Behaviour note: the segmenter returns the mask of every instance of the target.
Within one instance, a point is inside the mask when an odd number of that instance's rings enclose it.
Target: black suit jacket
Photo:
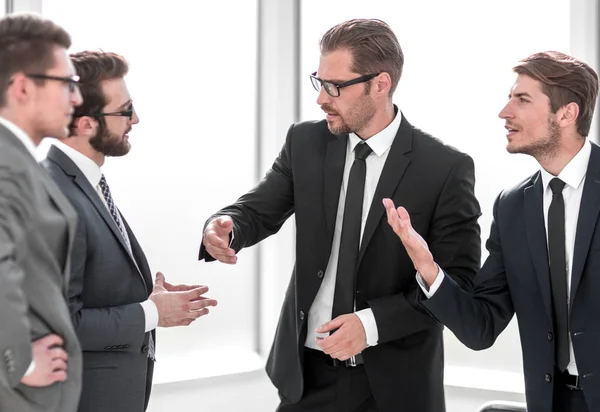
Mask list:
[[[471,295],[462,291],[452,279],[445,280],[431,299],[423,301],[423,305],[441,322],[449,327],[464,344],[474,349],[484,349],[490,347],[509,322],[516,311],[523,354],[527,407],[528,412],[547,412],[552,410],[555,349],[551,289],[543,208],[543,187],[540,171],[520,184],[500,194],[494,206],[493,221],[487,245],[490,254],[476,278],[475,288]],[[585,180],[577,225],[572,268],[570,303],[570,328],[578,370],[590,411],[600,411],[600,228],[597,224],[600,210],[600,148],[592,143],[592,150]]]
[[[379,332],[379,345],[365,349],[363,355],[370,386],[380,411],[397,411],[399,407],[414,411],[444,411],[442,327],[418,306],[416,296],[415,270],[400,241],[388,224],[382,199],[388,197],[407,208],[413,218],[413,226],[428,240],[435,258],[464,287],[470,287],[480,261],[479,205],[474,196],[474,168],[472,159],[413,127],[403,118],[382,172],[365,226],[359,258],[356,298],[357,311],[370,307],[374,314]],[[348,136],[335,136],[328,129],[325,121],[300,123],[291,126],[282,150],[271,169],[257,187],[215,215],[231,215],[234,223],[233,249],[238,250],[250,246],[277,232],[288,217],[295,213],[296,225],[296,261],[267,365],[267,372],[282,396],[293,402],[300,401],[303,391],[303,353],[309,309],[320,287],[331,250],[337,209],[345,161]],[[212,260],[201,247],[200,257]]]
[[[143,309],[139,303],[147,299],[152,289],[152,279],[146,258],[137,240],[123,218],[133,251],[132,257],[116,224],[98,194],[81,171],[69,157],[57,147],[52,146],[43,164],[51,176],[75,208],[79,216],[75,242],[72,253],[72,270],[68,295],[68,301],[72,319],[83,350],[83,385],[79,412],[141,412],[146,408],[150,392],[153,364],[147,356],[149,333],[145,333],[145,319]]]

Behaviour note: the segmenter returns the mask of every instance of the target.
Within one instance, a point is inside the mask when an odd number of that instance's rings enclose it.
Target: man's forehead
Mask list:
[[[519,74],[514,84],[511,89],[511,94],[523,93],[527,93],[533,96],[533,95],[542,93],[542,90],[540,82],[527,75]]]

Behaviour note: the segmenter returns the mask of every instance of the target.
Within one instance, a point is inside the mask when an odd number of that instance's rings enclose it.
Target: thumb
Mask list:
[[[343,324],[344,323],[340,316],[324,324],[320,327],[316,329],[317,334],[318,333],[326,333],[334,330],[340,328]]]
[[[409,214],[405,208],[401,206],[399,206],[397,210],[400,221],[402,227],[411,227],[411,222]]]
[[[162,272],[157,272],[156,275],[156,280],[155,285],[157,286],[164,287],[165,279],[164,274],[163,276]]]
[[[227,233],[228,233],[232,230],[233,226],[233,222],[231,217],[229,216],[222,216],[218,218],[217,219],[217,223],[221,229]]]

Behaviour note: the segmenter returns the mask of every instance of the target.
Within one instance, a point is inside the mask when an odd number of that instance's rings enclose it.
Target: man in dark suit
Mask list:
[[[169,285],[159,271],[153,290],[150,268],[143,251],[127,222],[116,206],[101,168],[106,156],[123,156],[129,152],[130,146],[128,133],[139,120],[124,80],[128,67],[126,61],[118,54],[99,52],[81,52],[70,56],[81,78],[84,102],[75,112],[68,139],[50,149],[44,164],[51,176],[79,213],[76,241],[72,253],[72,271],[68,299],[72,318],[83,349],[83,385],[79,412],[141,412],[146,409],[151,389],[154,358],[155,326],[176,326],[187,325],[208,312],[207,306],[215,305],[216,301],[201,297],[209,289],[204,286]]]
[[[465,345],[478,350],[490,347],[516,312],[522,347],[528,412],[583,412],[600,410],[600,326],[598,322],[600,315],[600,229],[597,225],[600,211],[600,148],[587,140],[598,90],[598,75],[586,64],[559,52],[536,53],[521,61],[514,69],[518,76],[509,96],[509,101],[499,115],[506,123],[509,152],[530,154],[540,163],[541,170],[514,187],[502,192],[495,202],[491,230],[487,245],[489,256],[476,278],[474,292],[467,293],[447,275],[442,263],[436,266],[437,257],[428,251],[426,242],[412,229],[409,214],[403,207],[395,208],[391,200],[385,199],[389,222],[404,244],[422,278],[418,279],[427,298],[422,303],[433,316],[450,328]]]
[[[11,15],[0,20],[0,411],[30,411],[75,412],[81,387],[81,356],[79,343],[71,323],[65,300],[70,267],[69,252],[75,236],[76,213],[35,159],[35,148],[46,135],[65,139],[73,108],[81,103],[75,71],[67,55],[71,40],[67,32],[52,22],[33,15]]]
[[[254,189],[208,219],[199,257],[234,264],[239,250],[248,247],[277,232],[286,219],[296,213],[296,261],[266,370],[281,395],[280,411],[399,411],[439,412],[444,410],[442,328],[415,303],[414,267],[386,221],[381,199],[388,197],[408,203],[410,211],[419,211],[418,229],[431,243],[435,256],[460,285],[469,288],[480,260],[479,206],[474,194],[474,168],[472,159],[412,126],[391,100],[400,77],[404,59],[399,43],[388,25],[378,20],[350,20],[331,29],[322,37],[320,66],[310,78],[319,93],[317,102],[327,114],[325,121],[292,124],[281,152],[264,179]]]

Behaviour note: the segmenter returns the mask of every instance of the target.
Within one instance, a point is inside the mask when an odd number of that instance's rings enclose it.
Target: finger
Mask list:
[[[195,300],[200,297],[204,294],[209,290],[208,286],[202,286],[188,291],[180,292],[172,292],[174,293],[178,296],[179,296],[181,300],[186,301],[190,301]]]
[[[218,302],[217,300],[209,298],[204,297],[200,297],[196,299],[199,300],[210,300],[212,301],[210,305],[207,306],[217,306]],[[193,302],[196,300],[191,301]]]
[[[62,346],[64,342],[62,338],[59,336],[55,334],[45,336],[37,341],[45,347],[48,348],[54,346]]]
[[[209,309],[208,308],[204,308],[196,311],[192,311],[188,313],[188,318],[194,320],[202,316],[204,316],[208,314],[209,313]]]
[[[217,218],[217,222],[220,227],[226,229],[232,229],[233,227],[233,222],[231,217],[229,216],[225,215]]]
[[[203,299],[199,300],[193,301],[187,305],[187,309],[190,311],[197,311],[206,308],[210,306],[216,306],[217,302],[216,300],[210,299]]]
[[[219,262],[229,264],[233,264],[237,263],[237,256],[232,256],[216,255],[216,256],[211,254],[214,258],[218,260]]]
[[[385,207],[388,220],[388,223],[392,228],[397,235],[400,235],[401,227],[401,222],[396,209],[392,200],[390,199],[384,199],[383,202]]]
[[[67,369],[67,364],[64,360],[60,359],[56,359],[51,362],[52,371],[54,372],[59,371],[66,371]]]
[[[204,286],[206,285],[191,285],[181,284],[173,285],[166,282],[165,283],[165,288],[170,291],[176,292],[183,291],[188,291],[199,288]]]
[[[68,358],[67,352],[61,348],[57,347],[58,348],[51,349],[50,352],[50,357],[52,360],[59,359],[66,361]]]
[[[58,382],[62,382],[66,381],[67,377],[67,375],[66,371],[61,371],[52,372],[49,377],[50,381],[53,383]]]
[[[339,328],[344,324],[344,320],[343,315],[342,315],[324,324],[318,328],[316,330],[317,333],[326,333],[330,332]]]
[[[155,285],[162,287],[164,287],[164,285],[165,279],[163,274],[161,273],[163,272],[157,272],[156,274],[155,281]]]
[[[229,248],[229,234],[220,234],[213,230],[209,230],[206,234],[204,240],[205,247],[208,249],[210,247],[221,249],[225,250]]]
[[[320,340],[317,344],[326,354],[330,354],[333,352],[340,350],[340,348],[341,340],[339,336],[335,336],[335,333],[327,338]]]

